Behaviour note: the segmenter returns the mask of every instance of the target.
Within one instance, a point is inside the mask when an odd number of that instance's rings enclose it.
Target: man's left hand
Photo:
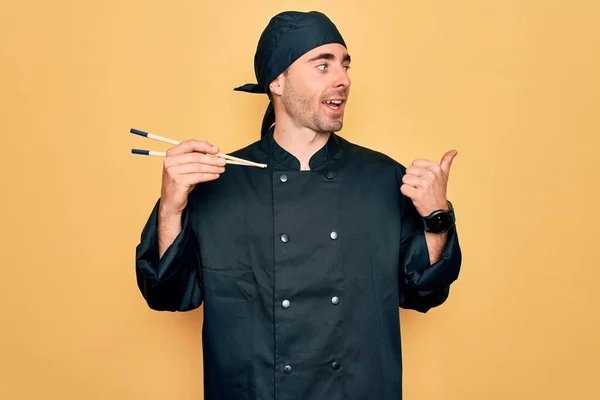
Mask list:
[[[440,209],[449,210],[446,194],[447,184],[451,165],[454,158],[458,153],[455,149],[444,154],[440,164],[427,160],[421,159],[417,159],[413,161],[412,165],[407,168],[405,174],[402,179],[403,184],[400,189],[402,194],[410,198],[419,214],[424,217],[429,215],[433,212]]]

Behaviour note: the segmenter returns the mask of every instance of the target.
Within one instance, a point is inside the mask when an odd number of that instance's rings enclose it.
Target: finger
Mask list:
[[[446,152],[442,158],[440,166],[443,171],[446,175],[448,175],[450,170],[451,165],[454,158],[459,153],[455,150],[451,150],[447,152]]]
[[[436,174],[441,174],[442,170],[440,165],[434,162],[428,160],[422,159],[417,159],[413,161],[413,166],[425,169],[433,172]]]
[[[219,152],[218,148],[209,143],[205,140],[200,140],[192,139],[183,142],[171,148],[167,152],[167,156],[194,152],[198,152],[211,154],[215,154]]]
[[[201,173],[220,174],[225,172],[225,168],[221,166],[214,166],[206,164],[198,163],[187,163],[173,166],[168,169],[170,174],[186,174]]]
[[[435,163],[429,160],[425,159],[422,159],[418,158],[420,159],[415,159],[412,163],[413,166],[415,166],[427,169],[431,164],[435,164]]]
[[[417,194],[417,189],[409,185],[405,184],[400,187],[400,189],[401,193],[408,197],[412,199],[416,198]]]
[[[405,170],[406,174],[415,176],[420,177],[429,177],[433,176],[432,171],[422,167],[414,166],[414,165],[409,167]]]
[[[405,172],[407,175],[422,176],[423,172],[424,174],[425,169],[423,168],[412,165],[413,166],[408,167]]]
[[[408,185],[416,188],[423,185],[423,180],[419,177],[412,175],[407,175],[405,174],[402,179],[402,182],[406,185]]]
[[[190,186],[193,185],[204,182],[215,180],[219,178],[221,174],[203,173],[191,173],[189,174],[181,175],[185,177],[185,183]]]
[[[168,156],[165,160],[165,167],[170,167],[174,165],[184,164],[189,163],[199,163],[216,166],[224,166],[227,162],[223,159],[212,155],[208,155],[196,152],[189,153],[177,154],[172,156]]]

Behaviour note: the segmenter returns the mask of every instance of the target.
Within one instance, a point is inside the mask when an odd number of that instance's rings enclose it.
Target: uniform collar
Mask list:
[[[272,126],[262,137],[260,145],[262,150],[266,153],[269,158],[277,164],[277,169],[300,170],[300,163],[297,158],[279,145],[274,138],[274,126]],[[309,166],[312,171],[318,170],[332,162],[340,160],[342,148],[341,143],[341,138],[332,131],[325,145],[314,154],[309,161]]]

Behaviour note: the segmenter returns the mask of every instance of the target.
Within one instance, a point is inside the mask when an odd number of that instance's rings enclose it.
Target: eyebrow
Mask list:
[[[318,60],[327,60],[332,61],[336,60],[336,56],[331,53],[322,53],[308,60],[308,62],[312,62]],[[351,62],[351,57],[349,54],[345,54],[344,59],[343,57],[343,62]]]

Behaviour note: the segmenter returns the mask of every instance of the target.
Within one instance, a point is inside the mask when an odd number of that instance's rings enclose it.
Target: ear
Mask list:
[[[283,92],[283,90],[285,83],[285,79],[284,74],[281,74],[275,78],[271,83],[269,86],[269,89],[272,94],[281,96]]]

